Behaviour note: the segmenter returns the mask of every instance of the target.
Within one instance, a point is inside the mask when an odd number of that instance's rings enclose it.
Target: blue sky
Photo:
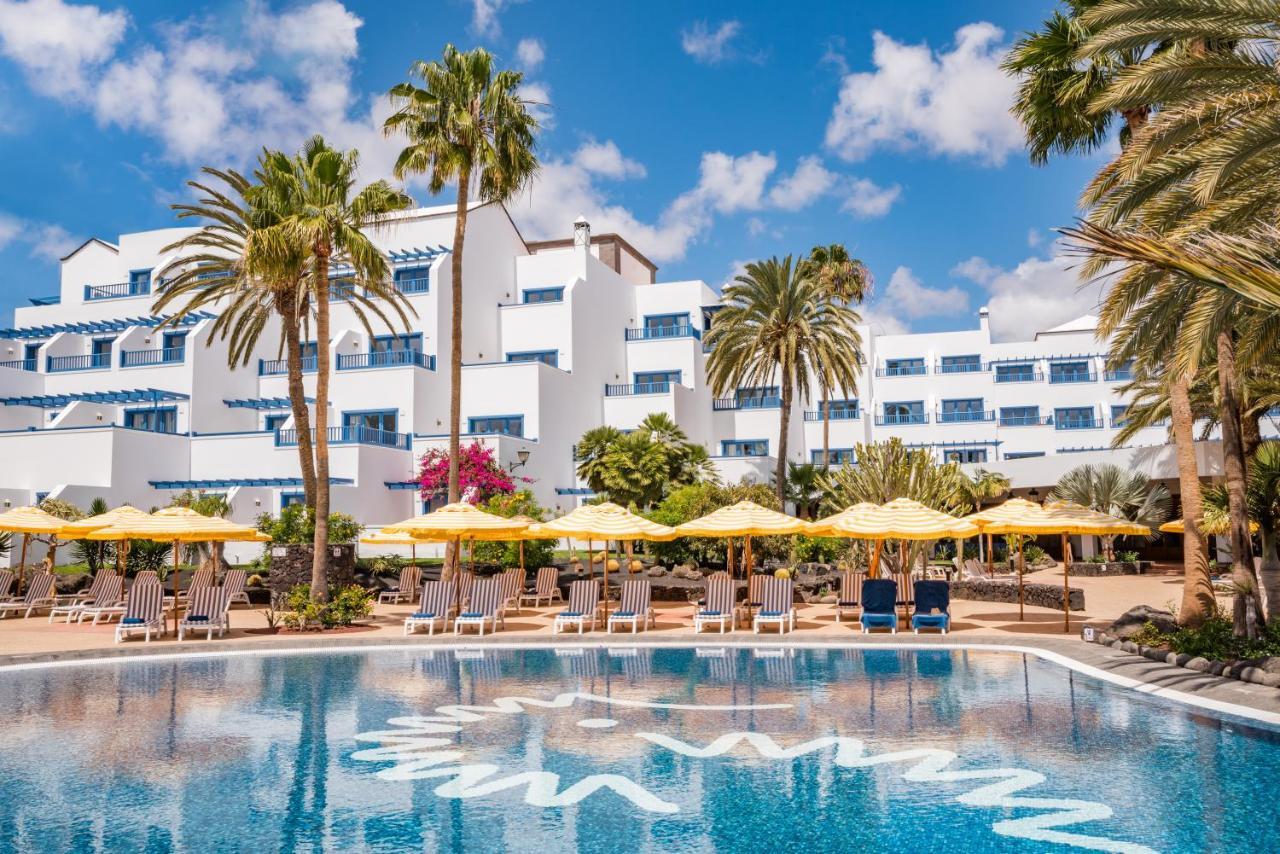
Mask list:
[[[717,287],[746,259],[805,252],[815,243],[844,242],[873,268],[878,292],[865,312],[885,332],[972,327],[978,305],[991,304],[995,335],[1015,339],[1088,311],[1096,300],[1055,252],[1051,228],[1070,222],[1079,190],[1104,155],[1031,167],[1007,108],[1013,85],[996,68],[1011,39],[1046,16],[1053,2],[912,2],[654,4],[471,0],[361,3],[353,1],[78,4],[61,0],[0,0],[0,314],[29,297],[56,292],[56,257],[85,238],[173,225],[168,205],[187,196],[183,183],[203,165],[244,166],[262,145],[292,148],[314,131],[361,150],[369,178],[386,175],[398,145],[377,130],[386,111],[385,92],[416,58],[437,58],[444,44],[484,45],[527,74],[527,95],[544,105],[540,152],[546,167],[531,194],[511,208],[528,239],[568,235],[572,218],[583,212],[598,230],[618,230],[660,264],[660,279],[702,278]],[[436,203],[419,183],[408,188],[422,204]]]

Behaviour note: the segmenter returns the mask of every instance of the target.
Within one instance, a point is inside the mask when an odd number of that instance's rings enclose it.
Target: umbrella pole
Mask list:
[[[880,556],[883,546],[883,540],[876,539],[872,551],[869,572],[870,577],[873,579],[878,577],[879,562]]]
[[[987,565],[989,577],[994,577],[994,563],[993,559],[994,553],[993,538],[993,534],[987,533]]]
[[[736,575],[734,561],[734,553],[733,538],[728,536],[727,541],[727,567],[730,577],[734,577]]]
[[[588,545],[587,554],[588,552],[588,575],[587,577],[590,581],[594,576],[594,563],[593,542],[589,537],[587,541]]]
[[[178,617],[179,569],[179,562],[180,554],[179,543],[176,539],[173,543],[174,561],[174,571],[172,587],[174,600],[172,614],[173,626],[173,630],[176,636]]]
[[[524,581],[523,575],[526,573],[525,562],[524,540],[519,540],[518,544],[519,566],[522,573],[522,585]]]
[[[752,605],[750,591],[750,584],[753,568],[753,558],[751,546],[751,536],[747,535],[744,540],[744,558],[746,565],[747,597],[747,618],[749,622],[752,618]]]
[[[22,591],[25,574],[25,568],[27,556],[27,551],[30,534],[24,533],[23,537],[20,561],[18,571],[18,582],[16,595],[22,595]]]
[[[605,540],[603,544],[604,548],[603,577],[603,594],[602,598],[605,624],[607,627],[609,604],[608,577],[609,549],[609,541]]]
[[[1070,633],[1069,598],[1069,580],[1070,546],[1069,538],[1068,534],[1062,533],[1064,586],[1063,590],[1064,602],[1063,606],[1064,616],[1064,633]]]
[[[1018,561],[1017,565],[1019,598],[1019,620],[1024,621],[1024,598],[1023,579],[1025,567],[1023,549],[1023,535],[1018,535]]]
[[[116,559],[116,574],[123,577],[125,573],[124,564],[124,551],[126,547],[127,540],[121,540],[117,542]]]

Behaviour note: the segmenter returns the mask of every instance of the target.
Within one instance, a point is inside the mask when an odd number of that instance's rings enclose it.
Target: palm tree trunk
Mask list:
[[[1262,441],[1260,429],[1260,416],[1255,412],[1240,412],[1242,446],[1245,462],[1247,475]]]
[[[777,451],[778,455],[775,478],[777,495],[781,506],[785,508],[787,451],[791,401],[792,397],[792,382],[788,372],[784,367],[782,379],[782,388],[780,420],[780,433]]]
[[[1252,559],[1252,550],[1249,532],[1245,469],[1239,410],[1239,393],[1234,341],[1230,329],[1224,329],[1217,335],[1217,366],[1220,391],[1220,416],[1225,477],[1228,499],[1230,545],[1232,553],[1232,580],[1237,592],[1234,598],[1233,615],[1234,632],[1238,637],[1251,633],[1248,617],[1248,601],[1253,600],[1258,621],[1265,620]]]
[[[298,441],[299,462],[306,506],[314,509],[316,505],[316,477],[310,426],[310,418],[305,399],[301,351],[300,330],[295,306],[287,303],[284,318],[288,393]]]
[[[316,251],[316,296],[317,376],[315,402],[315,438],[316,494],[311,593],[313,601],[327,601],[328,528],[330,497],[329,448],[327,439],[328,411],[330,331],[328,265],[327,246]]]
[[[1259,572],[1259,583],[1265,593],[1266,617],[1268,621],[1280,617],[1280,554],[1278,554],[1276,532],[1268,525],[1263,525],[1260,532],[1261,548],[1261,566]]]
[[[450,397],[448,500],[450,504],[460,500],[459,470],[461,401],[461,364],[463,356],[463,254],[468,211],[469,184],[470,176],[468,170],[460,170],[457,192],[455,229],[451,260],[452,279]],[[452,577],[457,570],[459,556],[456,548],[446,550],[446,558],[441,577],[446,580]]]
[[[1183,592],[1178,618],[1181,625],[1194,628],[1203,624],[1214,612],[1216,603],[1209,570],[1206,540],[1199,528],[1203,511],[1201,488],[1195,454],[1194,439],[1194,422],[1189,395],[1190,377],[1179,377],[1172,381],[1169,388],[1172,428],[1179,479],[1183,522],[1184,579]]]

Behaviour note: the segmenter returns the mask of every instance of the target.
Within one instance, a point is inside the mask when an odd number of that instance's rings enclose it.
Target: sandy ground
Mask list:
[[[954,636],[1016,637],[1032,635],[1078,639],[1082,625],[1104,626],[1133,605],[1146,604],[1166,609],[1180,600],[1182,575],[1173,573],[1107,578],[1073,578],[1070,585],[1085,590],[1086,611],[1071,613],[1071,632],[1064,635],[1062,611],[1027,606],[1020,621],[1017,604],[955,600],[951,606]],[[114,624],[82,625],[48,622],[47,616],[34,616],[30,619],[0,618],[0,655],[75,651],[114,647]],[[181,644],[185,648],[218,644],[231,640],[271,645],[286,637],[295,643],[306,638],[333,639],[341,633],[264,635],[245,630],[264,629],[266,622],[259,610],[236,607],[231,613],[231,630],[220,640],[188,639]],[[797,605],[797,638],[857,633],[856,625],[848,621],[836,623],[833,605]],[[507,639],[522,637],[537,639],[551,636],[554,617],[563,607],[526,608],[508,615],[503,635]],[[343,631],[364,641],[382,636],[401,637],[403,618],[415,609],[408,604],[377,606],[372,625]],[[693,605],[681,603],[656,603],[657,627],[649,630],[666,638],[694,635],[692,625]],[[1060,567],[1028,574],[1027,581],[1062,585]],[[177,646],[173,634],[150,643],[151,647]],[[737,630],[739,636],[752,634],[749,626]],[[144,642],[139,638],[124,643],[140,647]]]

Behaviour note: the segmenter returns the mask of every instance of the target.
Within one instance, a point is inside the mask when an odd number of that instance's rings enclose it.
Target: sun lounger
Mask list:
[[[49,610],[49,623],[53,622],[56,616],[62,616],[68,624],[83,605],[94,604],[101,595],[103,586],[107,583],[109,578],[119,578],[111,570],[99,570],[94,576],[89,587],[76,593],[56,597],[58,602]]]
[[[415,564],[402,568],[396,587],[380,593],[378,599],[379,604],[397,604],[401,602],[412,602],[417,598],[420,578],[420,570]]]
[[[241,603],[248,607],[252,606],[246,590],[247,574],[244,569],[233,569],[228,571],[223,575],[222,588],[228,610],[233,604]]]
[[[624,581],[622,585],[618,610],[608,616],[607,632],[612,634],[614,625],[630,624],[633,635],[640,628],[648,628],[654,625],[654,614],[651,604],[651,585],[648,579],[633,579]]]
[[[704,625],[719,625],[722,634],[727,623],[730,630],[736,629],[736,617],[734,612],[735,589],[734,580],[725,574],[718,577],[714,575],[707,579],[705,605],[694,614],[694,623],[695,633],[700,633]]]
[[[869,579],[863,583],[862,596],[862,612],[859,618],[863,633],[867,633],[873,628],[887,628],[896,635],[898,618],[896,607],[898,595],[896,582],[889,579]]]
[[[503,601],[501,613],[504,617],[508,608],[514,608],[518,615],[521,595],[525,583],[524,571],[517,567],[513,567],[503,571],[500,577],[503,583]]]
[[[5,569],[0,569],[0,601],[10,601],[15,579],[15,575],[11,570]]]
[[[551,604],[553,600],[563,601],[563,597],[558,585],[559,571],[556,567],[546,566],[538,570],[533,590],[525,590],[521,596],[522,603],[531,601],[536,608],[545,598],[547,606]]]
[[[914,595],[916,610],[911,619],[911,625],[915,634],[919,634],[920,628],[937,628],[945,635],[949,629],[949,584],[944,581],[927,580],[915,582]]]
[[[896,605],[904,610],[909,617],[914,604],[913,574],[908,570],[900,570],[893,573],[893,577],[896,587]]]
[[[404,620],[404,635],[413,634],[421,626],[427,627],[429,635],[433,635],[438,624],[442,631],[447,630],[450,618],[454,608],[456,584],[453,580],[445,582],[426,582],[423,587],[418,609]]]
[[[0,618],[7,617],[10,612],[24,611],[23,618],[30,617],[33,611],[45,608],[51,608],[55,605],[54,584],[55,580],[53,574],[49,572],[41,572],[33,576],[30,581],[25,595],[19,599],[6,602],[0,602]]]
[[[455,577],[456,582],[457,610],[461,611],[469,606],[473,588],[476,578],[474,574],[460,570]]]
[[[194,572],[187,588],[179,591],[177,597],[177,602],[181,604],[187,601],[194,591],[206,587],[212,586],[214,581],[212,569],[199,569]],[[174,602],[174,597],[170,595],[165,595],[165,604],[171,606]]]
[[[780,634],[795,628],[794,593],[792,579],[786,578],[766,577],[766,582],[763,586],[762,596],[763,600],[761,607],[754,617],[753,632],[758,635],[762,626],[776,624]]]
[[[862,587],[865,577],[864,573],[851,571],[847,571],[841,574],[841,583],[835,610],[836,622],[840,622],[843,615],[847,612],[851,612],[860,606]]]
[[[469,604],[457,617],[454,622],[455,634],[461,634],[465,626],[477,627],[480,635],[484,634],[485,627],[490,625],[495,632],[499,623],[499,615],[503,599],[503,584],[500,578],[477,579],[473,585]]]
[[[78,605],[73,613],[68,613],[67,622],[74,615],[77,623],[81,623],[86,619],[92,618],[92,624],[96,625],[103,619],[109,622],[113,617],[122,616],[125,610],[124,577],[109,574],[102,588],[93,601]]]
[[[145,641],[149,641],[153,632],[158,636],[164,636],[164,595],[162,587],[153,574],[150,578],[143,578],[140,574],[130,589],[127,598],[125,612],[116,628],[115,642],[120,643],[124,638],[137,633],[144,633]]]
[[[559,633],[566,627],[577,625],[579,635],[582,634],[589,621],[591,630],[595,630],[600,603],[600,581],[596,579],[581,579],[571,582],[569,600],[566,610],[556,615],[553,626],[553,633]]]
[[[186,612],[178,622],[178,640],[182,641],[186,633],[206,632],[206,639],[211,640],[215,630],[221,638],[226,628],[226,612],[227,608],[222,588],[213,586],[203,586],[194,590],[188,599]]]

